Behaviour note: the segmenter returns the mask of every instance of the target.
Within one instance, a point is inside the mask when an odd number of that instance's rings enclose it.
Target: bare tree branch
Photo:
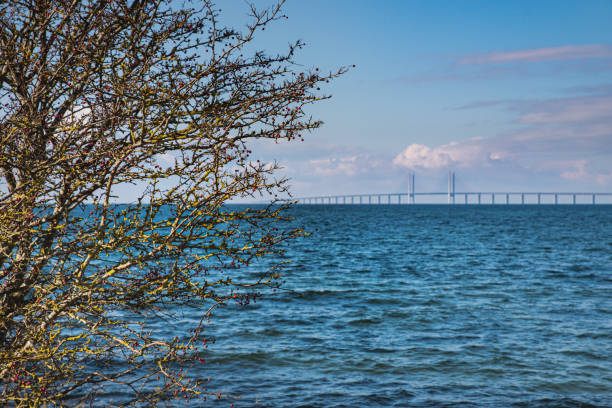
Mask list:
[[[277,166],[252,160],[249,142],[256,139],[293,140],[322,124],[306,116],[304,106],[327,98],[316,93],[317,85],[344,73],[294,72],[293,54],[304,45],[297,41],[284,54],[248,53],[257,32],[282,17],[281,3],[263,11],[251,6],[251,20],[243,32],[219,25],[217,8],[208,0],[188,2],[179,8],[169,0],[14,0],[0,5],[0,405],[30,406],[71,405],[90,400],[101,388],[112,385],[130,396],[120,403],[154,405],[169,398],[205,394],[202,384],[191,382],[177,368],[193,363],[209,339],[203,329],[215,306],[232,301],[245,304],[259,297],[262,287],[277,285],[282,260],[254,278],[227,275],[264,257],[282,253],[281,243],[304,233],[289,226],[279,228],[284,206],[236,210],[224,206],[234,198],[272,195],[286,190],[285,181],[273,178]],[[188,340],[166,338],[150,328],[154,319],[171,318],[177,306],[201,309],[202,321],[188,332]],[[135,203],[124,206],[112,203],[119,186],[132,185],[141,193]]]

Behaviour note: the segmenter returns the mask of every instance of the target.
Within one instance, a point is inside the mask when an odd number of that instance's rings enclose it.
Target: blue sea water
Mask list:
[[[208,388],[235,397],[212,401],[214,406],[261,407],[612,407],[612,206],[564,206],[335,205],[299,205],[290,212],[313,236],[289,243],[287,255],[291,262],[284,272],[285,288],[248,307],[229,306],[216,311],[208,330],[218,339],[208,350],[198,378],[211,378]]]

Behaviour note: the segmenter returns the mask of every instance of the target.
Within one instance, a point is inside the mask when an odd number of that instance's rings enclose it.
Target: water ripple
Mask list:
[[[255,407],[612,407],[612,210],[611,206],[339,206],[301,206],[293,210],[297,223],[315,230],[311,239],[301,240],[288,249],[292,263],[285,273],[287,291],[278,292],[253,308],[219,310],[210,329],[220,341],[207,350],[207,364],[200,376],[214,378],[209,387],[240,395],[234,406]]]

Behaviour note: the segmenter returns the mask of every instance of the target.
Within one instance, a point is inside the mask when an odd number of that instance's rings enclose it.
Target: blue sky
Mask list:
[[[307,136],[303,143],[255,145],[256,158],[279,160],[296,196],[350,193],[401,192],[407,190],[408,171],[416,171],[417,191],[445,190],[447,171],[457,172],[457,190],[545,191],[612,191],[612,1],[508,1],[349,1],[289,0],[284,7],[289,19],[274,24],[259,36],[255,45],[270,52],[282,51],[291,40],[302,39],[308,44],[296,58],[303,66],[332,70],[345,64],[357,66],[324,89],[334,97],[306,111],[326,122],[322,128]],[[235,1],[223,3],[224,18],[234,26],[246,22],[247,3]],[[264,0],[255,2],[260,8],[272,3]]]

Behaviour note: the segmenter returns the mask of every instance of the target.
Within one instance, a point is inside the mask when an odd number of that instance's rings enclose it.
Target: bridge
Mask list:
[[[601,204],[604,198],[612,198],[612,192],[516,192],[504,191],[500,192],[480,191],[475,192],[455,191],[455,172],[448,172],[448,190],[444,192],[415,192],[415,173],[410,173],[409,178],[408,192],[391,193],[358,194],[314,196],[295,199],[300,204],[417,204],[417,198],[447,196],[447,204],[574,204]]]

